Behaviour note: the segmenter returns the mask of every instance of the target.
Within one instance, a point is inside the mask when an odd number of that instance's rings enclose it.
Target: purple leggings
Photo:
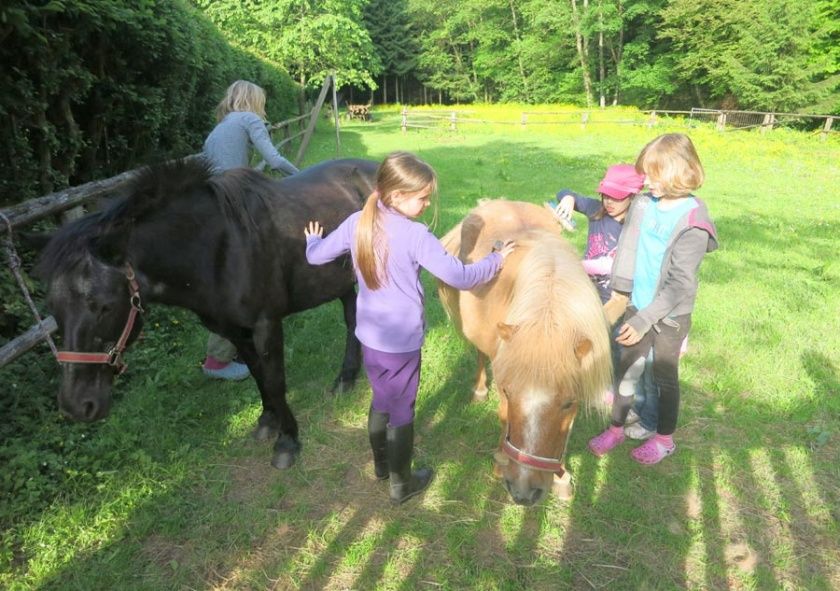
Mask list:
[[[388,353],[362,346],[364,365],[373,393],[372,407],[376,412],[389,414],[388,426],[395,428],[414,422],[414,410],[420,376],[421,350],[405,353]]]

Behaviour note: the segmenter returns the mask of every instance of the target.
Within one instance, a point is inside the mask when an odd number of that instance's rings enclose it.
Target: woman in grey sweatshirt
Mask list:
[[[250,156],[252,146],[259,152],[271,168],[289,175],[296,173],[298,169],[278,152],[272,143],[265,122],[265,92],[260,86],[244,80],[238,80],[229,86],[224,97],[217,107],[216,116],[218,123],[208,136],[204,144],[203,153],[217,174],[231,169],[249,166]],[[214,333],[210,333],[207,348],[207,355],[203,365],[203,372],[211,378],[237,380],[246,379],[250,375],[247,365],[233,361],[237,350],[232,343]]]

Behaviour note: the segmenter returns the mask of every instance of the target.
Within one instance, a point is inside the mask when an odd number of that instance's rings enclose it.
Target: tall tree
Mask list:
[[[332,71],[336,72],[340,83],[375,87],[374,77],[382,68],[363,20],[362,9],[367,0],[249,0],[244,7],[242,0],[193,0],[211,19],[230,40],[252,52],[284,67],[304,86],[318,86]]]
[[[677,71],[683,83],[698,82],[711,98],[726,101],[731,107],[782,111],[794,109],[811,99],[810,78],[816,71],[808,53],[816,40],[815,22],[816,4],[813,0],[708,0],[700,4],[694,0],[673,0],[662,12],[663,23],[659,36],[672,42],[672,53]]]

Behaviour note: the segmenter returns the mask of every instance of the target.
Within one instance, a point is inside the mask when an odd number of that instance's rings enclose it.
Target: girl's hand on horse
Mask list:
[[[304,228],[304,233],[306,238],[312,236],[323,237],[323,228],[318,221],[310,221],[307,227]]]
[[[514,240],[506,240],[502,245],[497,251],[502,255],[503,260],[515,250],[516,244]]]
[[[560,199],[558,204],[555,209],[555,213],[561,217],[568,218],[570,217],[574,207],[574,197],[571,195],[565,195]]]
[[[634,345],[640,341],[643,335],[639,334],[633,327],[626,323],[624,323],[619,330],[619,334],[615,340],[619,344],[625,346],[630,346]]]

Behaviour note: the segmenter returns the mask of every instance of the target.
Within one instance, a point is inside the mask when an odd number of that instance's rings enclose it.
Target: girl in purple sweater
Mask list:
[[[437,185],[436,173],[429,165],[409,152],[394,152],[386,157],[378,169],[375,190],[368,198],[362,211],[353,214],[324,239],[321,224],[312,220],[305,229],[307,261],[312,264],[325,264],[350,251],[358,281],[357,317],[356,334],[362,345],[364,365],[374,394],[367,421],[376,477],[381,480],[390,478],[390,499],[393,504],[400,504],[424,490],[432,479],[432,470],[427,468],[412,471],[414,407],[420,378],[421,349],[424,339],[424,293],[420,278],[421,267],[452,287],[467,290],[493,279],[515,246],[511,240],[476,263],[466,264],[448,254],[426,225],[415,221],[427,208]]]

